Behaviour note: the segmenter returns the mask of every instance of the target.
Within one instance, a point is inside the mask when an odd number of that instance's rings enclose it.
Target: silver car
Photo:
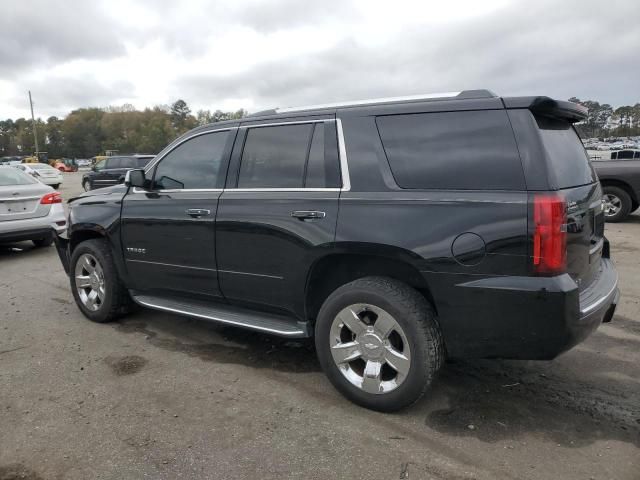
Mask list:
[[[0,243],[30,240],[37,246],[48,246],[52,244],[54,231],[61,233],[66,227],[66,220],[61,195],[49,186],[43,184],[24,172],[13,167],[0,166]]]
[[[14,166],[17,168],[32,176],[44,184],[52,186],[55,189],[59,188],[60,184],[63,183],[63,176],[61,172],[47,164],[39,163],[31,163],[29,164],[21,164]]]

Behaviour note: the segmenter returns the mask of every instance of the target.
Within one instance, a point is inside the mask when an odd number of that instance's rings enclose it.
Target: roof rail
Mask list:
[[[362,100],[339,102],[298,107],[276,108],[274,113],[282,113],[333,108],[347,107],[400,102],[411,102],[429,100],[456,99],[455,100],[489,98],[495,98],[496,94],[489,90],[479,89],[481,90],[468,90],[456,92],[450,92],[392,97],[378,98]]]

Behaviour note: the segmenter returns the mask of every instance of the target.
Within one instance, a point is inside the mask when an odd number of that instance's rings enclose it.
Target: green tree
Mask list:
[[[64,139],[62,131],[62,127],[63,121],[54,116],[47,118],[45,130],[46,148],[49,154],[49,158],[59,158],[65,156],[65,148]]]
[[[197,122],[196,118],[191,115],[191,111],[185,101],[179,98],[172,106],[170,111],[171,121],[178,134],[180,134],[196,126]]]

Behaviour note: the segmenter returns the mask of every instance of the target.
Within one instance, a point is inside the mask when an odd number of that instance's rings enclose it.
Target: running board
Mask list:
[[[189,299],[175,299],[144,294],[136,292],[130,292],[133,300],[139,305],[153,309],[199,318],[280,336],[294,338],[305,338],[310,336],[307,325],[302,322],[298,322],[295,318],[269,313],[264,313],[225,304],[215,304]]]

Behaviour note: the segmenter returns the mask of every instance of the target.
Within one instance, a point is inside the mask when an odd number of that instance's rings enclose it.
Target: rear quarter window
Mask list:
[[[568,188],[592,183],[597,180],[585,149],[577,133],[571,124],[564,121],[541,117],[536,117],[543,146],[545,151],[550,172],[555,179],[556,187],[560,189]]]
[[[502,110],[486,110],[482,111],[450,112],[381,116],[376,119],[379,132],[392,172],[398,186],[408,189],[514,190],[525,190],[525,184],[523,170],[513,134],[506,112]]]

